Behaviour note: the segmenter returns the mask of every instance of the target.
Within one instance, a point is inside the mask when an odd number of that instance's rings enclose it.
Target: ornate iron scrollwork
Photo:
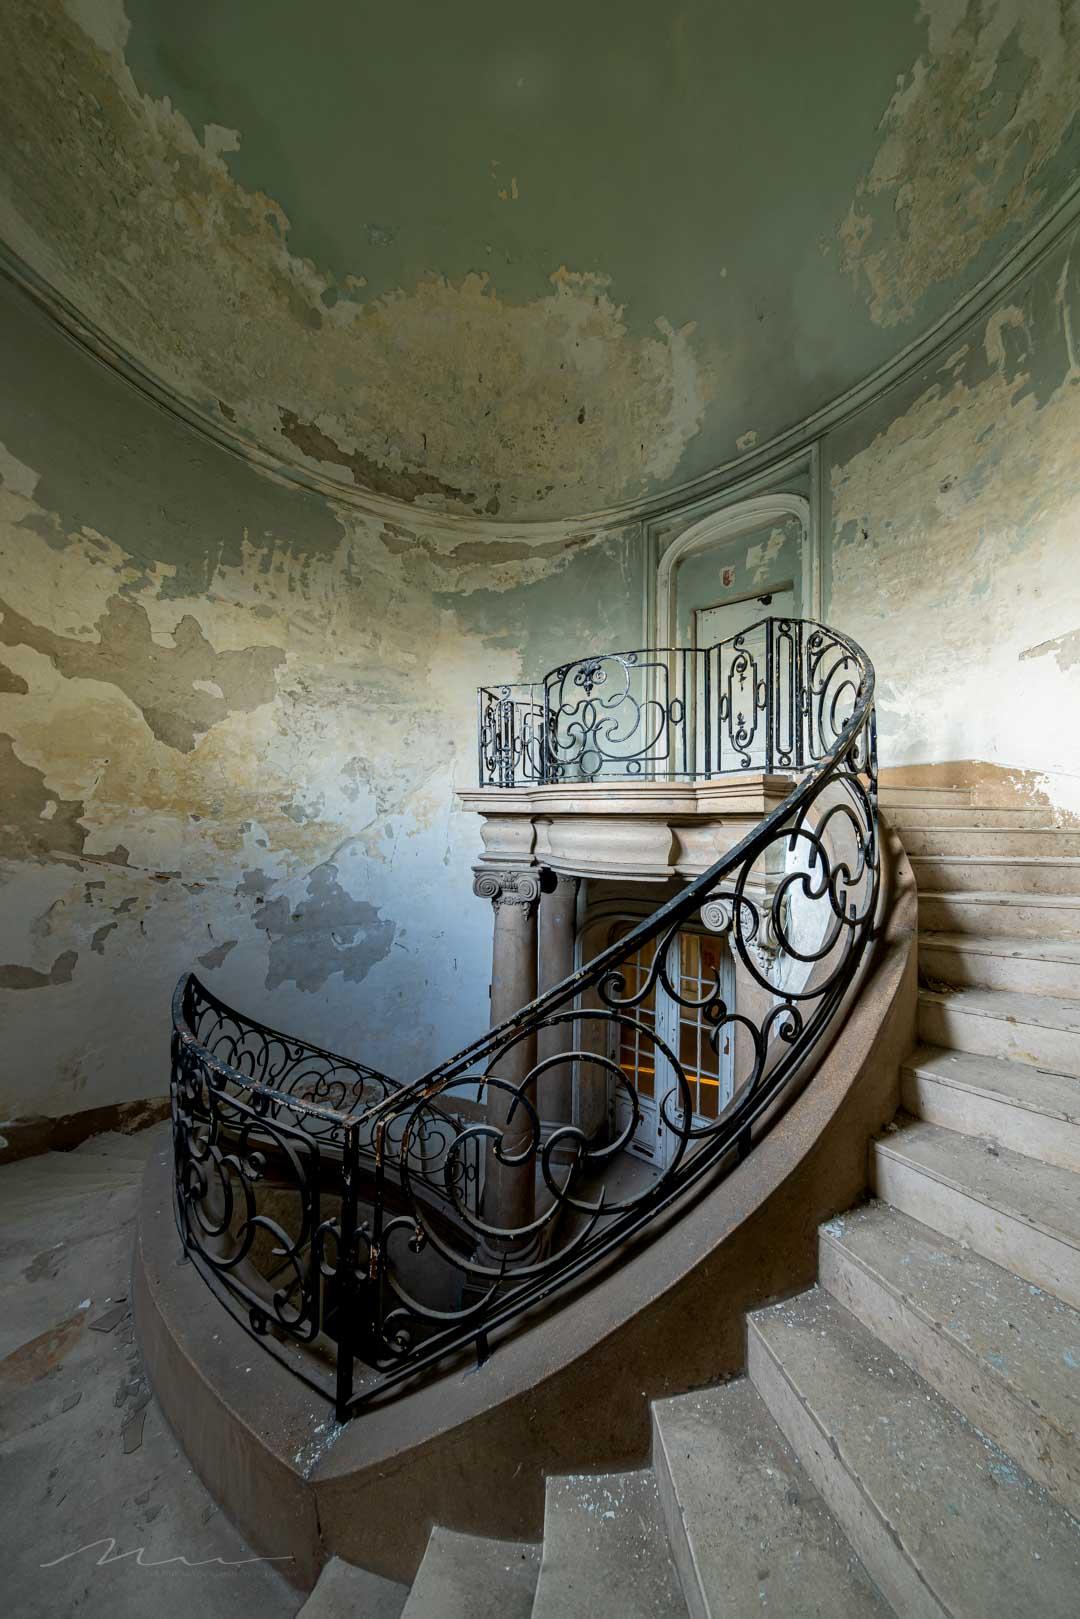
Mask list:
[[[739,767],[763,735],[771,758],[802,774],[784,803],[699,879],[558,986],[410,1086],[244,1019],[188,977],[174,997],[173,1102],[177,1218],[185,1249],[270,1349],[285,1341],[314,1345],[337,1362],[333,1392],[339,1416],[525,1313],[613,1253],[704,1177],[726,1175],[805,1082],[870,946],[878,901],[879,871],[873,667],[856,643],[822,626],[770,619],[754,647],[731,646],[728,694],[743,680],[743,707],[721,709]],[[630,671],[643,668],[620,654],[565,666],[549,678],[542,727],[547,772],[573,764],[595,778],[626,740],[619,711],[654,716],[633,740],[643,769],[663,728],[686,720],[667,693],[630,697]],[[650,1010],[659,992],[713,1049],[732,1053],[731,1094],[709,1114],[699,1106],[700,1081]],[[578,1118],[544,1127],[537,1102],[540,1082],[557,1063],[614,1097],[610,1128],[589,1128]],[[723,936],[735,964],[734,981],[715,968],[689,986],[679,967],[680,940],[693,928]],[[485,1204],[486,1173],[527,1176],[529,1216],[511,1227],[496,1224]],[[656,1166],[628,1174],[628,1153],[647,1104],[654,1108],[664,1148]],[[542,1029],[570,1026],[569,1049],[535,1060],[533,1041]],[[617,1055],[630,1035],[644,1062],[632,1071]],[[356,1365],[368,1368],[361,1388],[353,1384]]]

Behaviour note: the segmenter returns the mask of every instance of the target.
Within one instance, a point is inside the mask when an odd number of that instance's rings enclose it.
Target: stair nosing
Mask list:
[[[1050,1239],[1080,1252],[1080,1232],[1071,1232],[1061,1227],[1051,1227],[1025,1210],[1007,1204],[997,1197],[979,1195],[972,1187],[891,1147],[892,1135],[874,1138],[873,1151],[889,1157],[895,1162],[944,1186],[975,1203],[1022,1223]],[[996,1155],[1012,1160],[1019,1160],[1044,1170],[1058,1169],[1062,1174],[1071,1172],[1000,1146]],[[989,1138],[968,1135],[916,1119],[915,1124],[921,1124],[940,1134],[953,1136],[965,1143]],[[895,1133],[903,1135],[902,1127]]]
[[[1024,1406],[1032,1404],[1031,1397],[1011,1375],[971,1349],[961,1336],[951,1331],[947,1321],[937,1319],[918,1303],[913,1292],[900,1290],[886,1274],[873,1268],[860,1254],[843,1244],[840,1236],[829,1230],[826,1222],[819,1229],[819,1238],[825,1241],[849,1263],[858,1267],[862,1273],[887,1292],[904,1309],[916,1316],[926,1326],[946,1339],[950,1347],[985,1376],[994,1379]],[[1078,1437],[1074,1430],[1063,1426],[1037,1401],[1035,1405],[1036,1420],[1043,1422],[1065,1441],[1075,1443]],[[959,1244],[946,1233],[927,1227],[941,1241],[959,1249]],[[924,1381],[929,1381],[900,1351],[888,1345]],[[836,1299],[841,1308],[850,1309],[842,1300]],[[940,1397],[953,1404],[939,1389]],[[982,1254],[985,1263],[995,1263]],[[1016,1276],[1006,1267],[996,1267]],[[1065,1309],[1074,1308],[1060,1301]],[[848,1310],[859,1320],[858,1313]],[[874,1330],[862,1323],[868,1332]],[[915,1216],[907,1215],[908,1219],[915,1220]]]
[[[977,1096],[985,1100],[1051,1118],[1069,1125],[1080,1125],[1080,1077],[1009,1060],[928,1045],[921,1047],[901,1065],[901,1074],[924,1078],[929,1082]],[[1040,1102],[1012,1092],[989,1089],[974,1082],[929,1070],[926,1056],[917,1061],[920,1052],[930,1052],[960,1058],[973,1057],[980,1063],[992,1063],[1006,1071],[1025,1076],[1035,1073],[1068,1081],[1077,1086],[1078,1112],[1075,1117]]]
[[[996,935],[964,934],[943,930],[927,929],[918,931],[919,944],[937,950],[983,955],[1005,960],[1011,959],[1077,966],[1080,972],[1080,940],[1054,939],[1047,942],[1022,935]],[[1059,955],[1033,954],[1033,947],[1048,948],[1069,948],[1075,955]]]
[[[1058,996],[1041,996],[1005,989],[989,989],[976,986],[962,986],[937,991],[921,984],[918,989],[919,1000],[926,1000],[935,1005],[943,1005],[961,1001],[970,994],[999,996],[1003,1002],[1015,1002],[1017,998],[1052,1002],[1064,1002],[1080,1016],[1080,1001]],[[1001,1021],[1016,1026],[1048,1029],[1080,1037],[1080,1029],[1074,1028],[1070,1024],[1027,1016],[1008,1015],[1005,1011],[970,1003],[957,1007],[966,1016],[983,1017],[993,1021]]]

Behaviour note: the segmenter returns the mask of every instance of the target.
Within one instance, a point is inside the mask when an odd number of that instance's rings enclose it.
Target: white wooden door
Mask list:
[[[678,1137],[660,1111],[664,1105],[667,1119],[681,1122],[683,1114],[677,1076],[670,1059],[653,1043],[653,1032],[678,1059],[689,1086],[692,1117],[696,1125],[716,1119],[731,1099],[734,1079],[734,1026],[723,1028],[715,1040],[701,1008],[679,1004],[658,981],[640,1006],[626,1013],[623,1021],[613,1028],[614,1057],[637,1092],[639,1119],[628,1150],[663,1171],[671,1161]],[[734,1012],[735,971],[726,940],[713,935],[688,931],[681,934],[670,950],[670,969],[684,1002],[703,1002],[714,992],[718,981],[728,1010]],[[643,987],[655,949],[650,944],[625,969],[627,996]],[[626,1088],[615,1083],[613,1123],[620,1134],[630,1123],[632,1105]]]

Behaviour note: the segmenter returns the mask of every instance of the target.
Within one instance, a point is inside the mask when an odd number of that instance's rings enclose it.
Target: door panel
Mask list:
[[[651,1037],[654,1031],[677,1056],[688,1081],[694,1124],[706,1124],[716,1119],[732,1098],[734,1067],[734,1028],[723,1028],[717,1038],[701,1007],[680,1004],[658,982],[640,1007],[628,1014],[639,1027],[615,1025],[616,1061],[638,1092],[640,1118],[628,1150],[664,1170],[674,1153],[675,1138],[662,1119],[661,1106],[668,1097],[668,1116],[673,1117],[678,1099],[677,1078],[668,1059],[655,1046]],[[712,935],[685,932],[672,948],[672,971],[684,1002],[704,1002],[718,986],[728,1012],[734,1011],[735,973],[727,941]],[[628,996],[642,987],[656,947],[651,945],[624,968]],[[621,1132],[629,1125],[632,1110],[626,1091],[617,1086],[614,1100],[615,1126]],[[629,924],[620,924],[620,933],[628,932]]]

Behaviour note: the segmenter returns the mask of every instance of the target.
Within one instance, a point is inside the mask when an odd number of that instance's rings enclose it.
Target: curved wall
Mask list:
[[[474,784],[474,688],[479,680],[529,678],[588,647],[640,646],[649,567],[703,510],[673,505],[663,520],[499,528],[397,504],[386,517],[262,472],[156,406],[72,343],[22,295],[3,283],[0,313],[0,857],[0,1016],[5,1034],[0,1120],[54,1117],[164,1092],[168,996],[178,972],[193,964],[220,993],[275,1023],[410,1078],[485,1023],[491,915],[470,892],[477,831],[453,806],[454,787]],[[1074,720],[1080,688],[1079,288],[1073,232],[1068,231],[930,360],[817,440],[824,617],[862,641],[877,665],[883,763],[996,776],[1045,794],[1064,814],[1080,811],[1080,745]],[[752,593],[764,536],[724,556]],[[122,14],[113,0],[71,0],[84,25]],[[813,493],[803,468],[777,471],[771,486]],[[732,499],[737,485],[717,478],[716,502]]]
[[[0,240],[114,352],[224,439],[271,454],[297,476],[347,496],[476,521],[556,520],[671,499],[674,491],[770,444],[922,338],[1071,194],[1080,150],[1075,87],[1080,75],[1080,0],[685,0],[677,7],[554,0],[537,10],[478,0],[457,9],[413,0],[391,7],[322,0],[315,17],[281,0],[6,0],[0,11]]]

